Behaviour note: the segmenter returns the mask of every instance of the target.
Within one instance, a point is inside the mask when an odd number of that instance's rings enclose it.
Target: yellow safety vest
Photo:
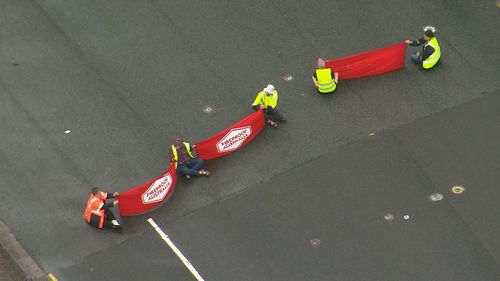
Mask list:
[[[318,88],[319,93],[331,93],[335,90],[337,85],[332,77],[332,72],[330,68],[324,68],[320,69],[317,69],[316,72]]]
[[[436,38],[434,37],[432,38],[431,38],[427,44],[433,48],[434,48],[434,52],[425,60],[423,61],[422,65],[424,69],[429,69],[433,67],[439,60],[441,55],[440,47],[438,42]]]
[[[173,154],[175,162],[175,168],[177,168],[178,156],[177,150],[176,149],[174,145],[171,146],[171,147]],[[185,147],[188,153],[191,158],[195,158],[194,157],[191,152],[190,145],[189,143],[185,142],[183,142],[183,144]]]
[[[274,89],[274,93],[272,95],[268,96],[265,91],[262,91],[258,93],[252,105],[252,106],[264,104],[266,107],[270,106],[274,109],[277,105],[278,99],[278,91]]]

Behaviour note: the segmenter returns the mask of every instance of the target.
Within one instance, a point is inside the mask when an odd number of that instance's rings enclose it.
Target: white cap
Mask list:
[[[436,33],[436,28],[432,26],[425,26],[424,28],[424,32],[428,30],[433,31],[431,32]]]
[[[275,87],[273,86],[274,85],[268,84],[266,88],[262,89],[267,93],[271,94],[275,91]]]

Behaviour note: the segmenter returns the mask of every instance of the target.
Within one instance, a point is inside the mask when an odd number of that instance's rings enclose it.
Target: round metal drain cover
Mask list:
[[[213,112],[213,108],[209,106],[205,106],[207,107],[203,108],[203,112],[205,113],[209,113]]]
[[[394,220],[394,215],[390,213],[386,213],[385,215],[384,213],[384,218],[386,221],[390,221]]]
[[[453,186],[452,189],[451,189],[454,194],[462,194],[465,190],[466,189],[462,186],[458,186],[457,184],[457,186]]]
[[[445,197],[442,194],[438,193],[434,193],[429,196],[430,200],[435,201],[440,201]]]
[[[320,239],[312,239],[311,238],[310,243],[313,247],[318,247],[320,244],[321,243]]]

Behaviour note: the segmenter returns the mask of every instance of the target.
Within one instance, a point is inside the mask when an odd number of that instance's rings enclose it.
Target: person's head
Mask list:
[[[429,40],[433,38],[435,35],[434,36],[435,30],[435,29],[430,27],[426,27],[425,29],[424,27],[424,38],[425,40]]]
[[[426,30],[424,33],[424,39],[429,40],[433,38],[434,37],[434,33],[430,30]]]
[[[177,148],[181,147],[182,143],[182,139],[178,137],[177,136],[174,144],[174,146]]]
[[[266,86],[267,87],[263,89],[266,94],[266,95],[270,96],[274,93],[275,89],[275,87],[273,85],[269,84]]]
[[[96,196],[100,194],[102,192],[99,187],[94,187],[92,190],[92,194]]]
[[[324,68],[325,66],[325,60],[321,58],[318,58],[317,61],[317,67],[320,68]]]

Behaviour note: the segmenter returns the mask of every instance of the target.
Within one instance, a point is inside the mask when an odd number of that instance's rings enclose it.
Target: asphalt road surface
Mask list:
[[[52,272],[61,280],[196,280],[146,221],[151,216],[206,280],[334,280],[343,281],[500,280],[500,222],[498,218],[500,169],[500,54],[500,10],[494,1],[437,0],[409,1],[382,0],[378,1],[204,1],[0,0],[0,191],[0,218],[8,225],[25,249],[46,272]],[[254,95],[270,82],[280,91],[279,106],[289,120],[277,129],[267,128],[242,150],[227,157],[207,162],[205,168],[212,172],[210,178],[180,180],[172,197],[161,207],[145,215],[125,218],[125,232],[98,231],[86,225],[82,218],[84,204],[93,185],[120,192],[154,178],[168,166],[168,147],[177,136],[196,142],[216,133],[249,114]],[[441,66],[429,72],[420,71],[409,62],[402,70],[375,77],[340,82],[335,96],[319,96],[312,87],[311,76],[317,57],[332,58],[347,56],[419,37],[424,25],[436,25],[443,54]],[[450,191],[455,184],[466,188],[459,196]],[[436,192],[444,197],[436,202],[428,198]],[[419,50],[409,47],[407,56]]]

